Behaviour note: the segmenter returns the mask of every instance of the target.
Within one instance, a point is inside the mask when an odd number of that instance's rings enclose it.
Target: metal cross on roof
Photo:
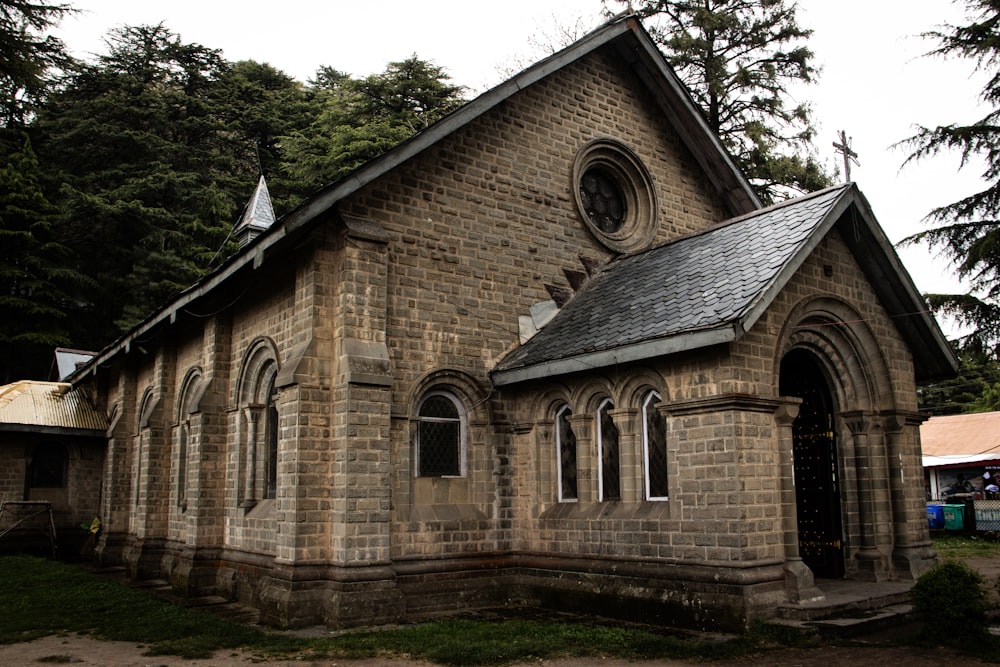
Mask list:
[[[837,152],[843,155],[845,178],[845,182],[851,183],[851,162],[860,166],[857,153],[850,147],[851,138],[847,137],[845,131],[841,130],[838,134],[840,142],[833,142],[833,146]]]

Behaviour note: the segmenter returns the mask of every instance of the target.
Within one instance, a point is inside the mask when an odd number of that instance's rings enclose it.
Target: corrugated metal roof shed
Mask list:
[[[22,427],[26,430],[36,427],[105,432],[108,427],[108,417],[90,404],[80,390],[73,390],[70,384],[53,382],[23,381],[0,387],[0,430],[21,430],[15,427]]]
[[[1000,458],[1000,412],[987,412],[933,417],[920,426],[920,431],[924,466],[928,467],[961,463],[969,463]]]

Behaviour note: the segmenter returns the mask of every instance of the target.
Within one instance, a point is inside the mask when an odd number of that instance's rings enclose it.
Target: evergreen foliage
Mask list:
[[[43,99],[51,83],[50,75],[53,69],[69,67],[72,63],[61,41],[53,36],[43,34],[46,30],[58,24],[62,18],[74,11],[68,4],[53,4],[38,0],[4,0],[0,5],[0,128],[19,128],[25,125],[37,103]]]
[[[0,385],[41,373],[51,362],[53,347],[68,344],[67,309],[70,305],[66,290],[70,284],[90,284],[68,268],[68,250],[54,234],[53,225],[57,212],[41,190],[39,164],[26,136],[22,135],[20,142],[0,140],[0,350]]]
[[[317,188],[340,177],[412,135],[460,104],[461,88],[449,84],[443,70],[416,57],[390,64],[384,73],[356,79],[327,66],[308,87],[269,65],[250,61],[229,63],[218,50],[184,42],[162,24],[118,28],[107,37],[108,52],[65,73],[30,126],[44,170],[49,197],[60,209],[57,234],[73,252],[72,267],[94,281],[76,294],[70,337],[73,347],[99,350],[225,260],[236,249],[230,234],[261,172],[267,176],[273,205],[280,216]]]
[[[76,252],[79,270],[95,279],[99,287],[88,295],[89,306],[78,321],[84,328],[75,332],[76,345],[97,350],[203,274],[228,234],[242,203],[233,195],[243,184],[255,181],[253,173],[241,172],[237,158],[243,141],[220,116],[215,90],[228,67],[217,51],[184,42],[161,25],[122,28],[111,34],[109,53],[69,74],[42,110],[34,127],[40,156],[50,167],[50,181],[59,184],[58,201],[64,212],[60,233]]]
[[[357,79],[330,67],[320,68],[313,83],[312,94],[318,111],[313,121],[307,128],[286,137],[287,157],[286,169],[297,181],[314,189],[335,181],[428,126],[462,104],[464,88],[450,84],[448,74],[441,68],[414,55],[403,61],[390,63],[384,72]]]
[[[935,416],[994,410],[999,410],[1000,406],[987,408],[987,395],[991,387],[1000,382],[1000,364],[992,354],[983,350],[960,347],[954,344],[960,363],[957,377],[922,385],[918,389],[918,398],[921,411]]]
[[[954,318],[960,325],[971,328],[972,332],[962,340],[962,346],[972,349],[986,349],[996,356],[1000,338],[1000,193],[1000,3],[995,0],[965,0],[969,24],[961,26],[949,25],[924,35],[939,43],[930,55],[968,58],[989,77],[980,97],[992,110],[982,118],[965,124],[957,123],[935,127],[919,127],[917,133],[898,144],[911,152],[904,165],[955,150],[960,155],[962,168],[974,157],[985,159],[986,167],[982,175],[986,188],[957,201],[934,209],[927,217],[931,228],[909,237],[903,243],[924,243],[940,251],[954,263],[959,277],[969,281],[972,290],[966,294],[928,294],[928,301],[933,308]]]
[[[771,202],[797,192],[813,191],[831,185],[831,180],[812,153],[813,128],[810,110],[807,104],[792,104],[787,90],[790,85],[814,82],[813,54],[804,43],[813,32],[798,26],[795,3],[784,0],[647,0],[635,4],[626,0],[604,0],[613,4],[634,6],[671,65],[694,97],[711,129],[717,133],[763,201]]]

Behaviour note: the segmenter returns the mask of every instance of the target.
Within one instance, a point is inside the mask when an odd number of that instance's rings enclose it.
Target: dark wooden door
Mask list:
[[[832,400],[825,377],[812,355],[803,351],[794,351],[783,359],[781,377],[781,395],[803,398],[799,414],[793,424],[793,452],[800,556],[818,578],[842,578],[844,574],[840,481]]]

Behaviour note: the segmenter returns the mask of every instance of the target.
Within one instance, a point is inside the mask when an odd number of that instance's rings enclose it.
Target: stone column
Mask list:
[[[256,484],[257,472],[256,468],[258,440],[258,418],[261,412],[259,408],[249,407],[244,409],[245,424],[247,424],[245,450],[245,459],[242,463],[244,467],[243,474],[243,487],[241,491],[242,499],[240,506],[244,508],[252,508],[260,498],[256,495]]]
[[[642,448],[642,440],[640,432],[641,421],[639,418],[640,412],[638,408],[622,408],[608,411],[619,430],[620,482],[621,502],[640,502],[644,496],[644,472]]]
[[[815,585],[814,576],[810,568],[802,561],[799,550],[796,493],[794,470],[794,446],[792,425],[799,412],[801,399],[793,399],[775,409],[774,416],[778,433],[780,489],[781,503],[780,511],[785,557],[784,567],[786,588],[790,602],[801,602],[821,600],[826,597]]]
[[[599,495],[597,487],[598,478],[597,468],[600,464],[596,450],[596,445],[593,440],[595,415],[591,414],[572,414],[568,419],[576,436],[577,452],[577,482],[578,502],[583,503],[590,503],[597,502]]]
[[[899,578],[914,579],[935,565],[936,559],[930,538],[926,519],[922,464],[920,460],[920,448],[914,438],[924,417],[917,413],[894,412],[883,414],[883,423],[887,444],[887,465],[892,507],[893,534],[894,540],[892,558],[894,568]]]
[[[877,467],[876,460],[879,454],[885,455],[879,443],[869,437],[870,415],[861,411],[844,412],[842,416],[854,442],[858,503],[858,526],[861,542],[859,550],[854,555],[858,570],[858,578],[873,581],[880,581],[886,578],[885,566],[881,555],[876,546],[876,529],[878,521],[876,506],[875,471]]]

